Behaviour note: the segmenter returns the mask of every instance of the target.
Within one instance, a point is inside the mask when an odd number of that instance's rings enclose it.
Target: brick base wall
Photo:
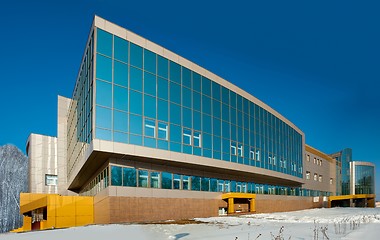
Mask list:
[[[313,197],[286,196],[270,195],[262,195],[256,194],[256,213],[268,213],[277,212],[294,211],[314,208],[318,208],[323,206],[322,198],[319,198],[319,202],[313,202]]]
[[[108,197],[105,197],[94,204],[94,220],[95,224],[115,223],[136,222],[147,222],[169,220],[191,219],[197,217],[205,217],[218,216],[219,207],[226,207],[226,203],[222,200],[210,199],[204,199],[170,198],[172,199],[164,198],[125,197],[117,197],[112,196]]]

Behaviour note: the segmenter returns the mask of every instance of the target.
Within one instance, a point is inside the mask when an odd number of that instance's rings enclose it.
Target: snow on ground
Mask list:
[[[199,224],[188,224],[184,225],[174,224],[141,224],[120,225],[116,224],[110,225],[96,225],[81,227],[24,233],[14,233],[0,234],[0,240],[62,240],[85,239],[97,240],[112,239],[131,239],[146,240],[150,239],[165,240],[211,239],[226,240],[256,240],[273,239],[277,236],[284,237],[279,239],[291,240],[300,239],[327,239],[326,236],[331,240],[340,239],[351,240],[364,239],[368,240],[373,239],[379,239],[380,215],[380,208],[369,209],[355,208],[334,208],[332,209],[315,209],[291,212],[264,214],[258,214],[229,217],[199,218],[195,219],[204,223]]]

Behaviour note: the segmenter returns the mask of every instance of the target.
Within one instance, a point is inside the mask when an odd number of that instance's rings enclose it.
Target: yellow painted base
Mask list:
[[[227,212],[228,214],[232,214],[235,213],[235,208],[234,203],[235,203],[234,199],[247,199],[249,202],[249,212],[255,212],[256,210],[256,203],[255,205],[256,194],[244,193],[226,193],[222,194],[222,200],[227,200],[228,206]]]
[[[93,197],[75,196],[62,196],[55,194],[43,194],[21,193],[20,196],[20,211],[24,216],[23,228],[12,230],[16,232],[31,231],[33,228],[33,222],[31,217],[31,212],[38,209],[43,209],[46,213],[45,219],[41,220],[39,224],[35,224],[34,229],[37,225],[37,230],[72,227],[77,226],[82,226],[94,223],[94,206]]]
[[[331,207],[332,204],[330,203],[333,201],[353,200],[354,199],[366,199],[368,202],[368,206],[366,207],[375,207],[375,199],[376,195],[374,194],[358,194],[354,195],[346,195],[334,196],[330,196],[328,200],[328,207]]]

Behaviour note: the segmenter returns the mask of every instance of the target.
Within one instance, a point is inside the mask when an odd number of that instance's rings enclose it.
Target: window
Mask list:
[[[191,176],[191,190],[196,191],[200,191],[201,189],[201,178],[197,176]]]
[[[256,152],[256,161],[260,161],[260,152],[258,149]]]
[[[202,177],[201,180],[201,191],[209,191],[210,189],[210,185],[209,187],[210,183],[209,178],[206,178]]]
[[[213,192],[217,192],[218,187],[217,183],[217,179],[212,178],[211,180],[210,178],[210,191]]]
[[[175,174],[173,176],[173,189],[180,189],[181,183],[181,175]]]
[[[48,186],[57,186],[58,179],[57,175],[46,174],[45,177],[45,185]]]
[[[318,180],[320,182],[322,182],[323,178],[322,174],[321,176],[320,174]]]
[[[255,153],[253,148],[250,148],[249,157],[251,159],[255,159]]]
[[[185,129],[184,127],[183,132],[183,144],[188,145],[192,145],[192,134],[190,129]]]
[[[148,187],[148,171],[146,170],[138,170],[138,186],[141,187]]]
[[[162,188],[165,189],[172,189],[172,174],[167,172],[162,172]]]
[[[231,142],[230,148],[231,146],[231,152],[230,150],[231,154],[232,155],[237,155],[236,143],[235,142]]]
[[[242,157],[243,157],[243,146],[241,144],[231,141],[231,155],[236,155]]]
[[[151,172],[150,177],[151,177],[150,182],[151,188],[161,188],[161,179],[160,177],[161,173],[159,172]]]
[[[308,153],[307,157],[307,161],[311,162],[310,161],[310,155]]]
[[[190,190],[189,177],[190,176],[182,176],[182,189],[185,190]]]
[[[238,144],[237,148],[238,146],[238,156],[243,157],[243,146]]]
[[[310,172],[308,171],[306,171],[306,179],[310,179]]]
[[[122,186],[122,167],[116,166],[111,166],[111,185],[116,186]]]
[[[194,146],[196,147],[200,147],[202,146],[201,142],[202,144],[201,137],[201,133],[196,131],[194,131],[193,138],[194,138],[193,143]]]
[[[158,121],[157,122],[158,127],[156,127],[156,120],[148,119],[146,117],[144,125],[144,132],[145,136],[150,137],[166,140],[168,140],[168,124],[164,122]]]
[[[136,179],[136,169],[134,168],[123,168],[123,186],[135,187],[137,186]]]
[[[316,173],[314,173],[314,181],[317,181],[318,179],[318,174]]]
[[[316,158],[314,156],[314,164],[316,164]]]
[[[156,136],[156,131],[155,122],[154,120],[146,119],[145,118],[144,131],[145,136],[151,137],[155,138]]]
[[[163,122],[158,122],[158,138],[161,139],[168,140],[168,124]]]
[[[218,187],[217,191],[220,192],[224,192],[224,180],[218,180]]]
[[[334,184],[333,183],[333,178],[330,178],[330,185]]]
[[[193,131],[190,129],[183,128],[183,144],[186,145],[191,145],[195,147],[201,147],[202,145],[201,133],[197,131]]]

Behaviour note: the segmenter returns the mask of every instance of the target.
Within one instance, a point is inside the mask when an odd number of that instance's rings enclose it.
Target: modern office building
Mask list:
[[[305,135],[299,128],[272,108],[238,87],[190,61],[144,38],[99,17],[95,16],[89,35],[72,98],[58,97],[58,134],[55,140],[57,190],[58,194],[93,196],[94,223],[107,223],[149,221],[215,216],[226,213],[286,211],[325,206],[329,196],[341,193],[339,189],[341,161],[305,144]],[[33,147],[33,141],[29,141],[28,149]]]

